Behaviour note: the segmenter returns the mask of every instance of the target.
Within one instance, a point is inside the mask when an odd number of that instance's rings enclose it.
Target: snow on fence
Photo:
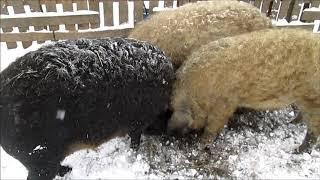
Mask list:
[[[120,36],[125,37],[136,22],[143,20],[143,17],[156,11],[163,10],[180,6],[186,3],[199,1],[197,0],[152,0],[148,1],[136,0],[0,0],[1,5],[0,26],[1,42],[6,43],[8,49],[16,48],[18,44],[24,48],[31,46],[33,42],[41,43],[48,40],[75,39],[82,37],[89,38],[95,38],[111,36]],[[319,8],[320,0],[241,0],[250,3],[259,8],[261,12],[277,21],[276,25],[281,26],[298,25],[302,27],[312,28],[314,24],[319,24],[313,28],[318,32],[320,21],[312,22],[319,19]],[[303,22],[311,22],[309,23],[301,23]]]
[[[146,6],[150,9],[157,7],[160,9],[176,7],[196,0],[164,0],[160,1],[156,0],[149,1],[133,0],[0,0],[1,4],[0,26],[1,28],[1,42],[6,43],[8,49],[18,48],[19,42],[25,48],[31,46],[34,41],[41,43],[47,40],[74,39],[82,37],[90,38],[94,38],[112,36],[126,36],[135,23],[142,20],[145,12]],[[153,11],[148,12],[152,13]]]

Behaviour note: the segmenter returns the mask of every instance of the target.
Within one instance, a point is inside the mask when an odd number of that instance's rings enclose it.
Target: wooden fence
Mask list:
[[[8,49],[16,48],[19,43],[25,48],[30,46],[34,42],[42,43],[47,40],[74,39],[82,37],[89,38],[95,38],[111,36],[121,36],[125,37],[136,22],[143,20],[144,16],[153,13],[152,9],[156,7],[161,10],[180,6],[186,3],[198,1],[196,0],[153,0],[149,1],[133,0],[0,0],[1,4],[0,14],[1,42],[6,42]],[[302,13],[304,8],[315,7],[319,7],[320,0],[241,0],[252,4],[259,8],[261,12],[276,20],[285,18],[289,22],[293,20],[302,20]]]
[[[293,20],[301,20],[302,10],[313,7],[320,7],[320,0],[241,0],[249,3],[259,8],[261,12],[266,14],[267,16],[272,18],[276,20],[282,19],[286,19],[289,23]]]
[[[112,36],[126,36],[135,23],[143,19],[145,6],[144,1],[138,0],[0,0],[1,4],[1,21],[0,25],[1,29],[1,42],[6,42],[8,49],[16,48],[20,41],[21,41],[24,48],[30,47],[33,41],[41,43],[47,40],[74,39],[82,37],[90,38],[94,38]],[[145,1],[151,9],[155,7],[170,8],[178,6],[196,0],[170,0],[160,1]]]
[[[320,0],[242,0],[255,6],[260,9],[261,13],[265,14],[269,17],[275,20],[276,24],[276,26],[281,27],[300,27],[309,29],[313,29],[314,33],[320,31]]]

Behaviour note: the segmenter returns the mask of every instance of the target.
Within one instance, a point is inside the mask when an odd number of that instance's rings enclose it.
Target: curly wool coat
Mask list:
[[[1,118],[1,145],[5,151],[22,162],[29,171],[29,179],[51,179],[58,173],[63,173],[69,169],[59,165],[65,156],[83,145],[96,146],[115,136],[120,136],[128,133],[131,137],[132,145],[135,147],[139,145],[141,133],[158,118],[157,116],[165,111],[169,103],[172,82],[174,78],[174,73],[172,64],[162,51],[148,43],[131,39],[115,38],[89,40],[85,39],[63,41],[42,47],[19,58],[1,73],[1,95],[2,99]]]
[[[226,38],[211,42],[203,46],[189,57],[177,72],[177,79],[173,89],[172,106],[174,112],[168,124],[169,129],[173,130],[176,129],[181,132],[191,129],[200,129],[204,128],[208,134],[215,135],[226,125],[229,119],[237,109],[242,107],[263,110],[279,108],[294,103],[300,108],[303,119],[307,124],[309,129],[309,134],[320,135],[320,35],[303,30],[275,29],[263,30]]]
[[[271,20],[260,13],[257,8],[247,3],[235,1],[226,1],[219,0],[211,2],[190,3],[171,11],[166,11],[157,13],[151,16],[149,20],[140,22],[132,31],[128,37],[150,42],[160,47],[164,51],[166,55],[170,57],[176,69],[185,61],[190,54],[209,42],[222,38],[241,34],[263,29],[271,28]]]

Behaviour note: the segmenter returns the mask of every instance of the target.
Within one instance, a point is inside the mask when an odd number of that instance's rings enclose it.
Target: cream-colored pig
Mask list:
[[[200,129],[204,128],[206,133],[215,135],[226,125],[228,120],[233,114],[237,108],[244,107],[262,110],[280,108],[292,103],[297,104],[308,127],[310,133],[319,136],[320,132],[320,35],[302,30],[276,29],[268,29],[226,38],[215,41],[201,47],[198,51],[193,53],[184,63],[177,72],[177,78],[173,93],[172,101],[173,115],[169,122],[168,126],[169,130],[177,129],[183,132],[187,129]]]
[[[160,47],[164,51],[166,55],[170,57],[175,67],[178,68],[181,64],[192,52],[197,50],[200,46],[217,39],[262,29],[271,28],[271,22],[268,18],[261,14],[257,8],[247,3],[235,1],[215,1],[211,2],[192,3],[182,6],[175,10],[160,12],[151,16],[149,20],[143,21],[138,24],[129,35],[129,37],[150,42]]]

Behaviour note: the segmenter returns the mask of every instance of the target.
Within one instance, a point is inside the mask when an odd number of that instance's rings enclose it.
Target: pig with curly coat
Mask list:
[[[203,46],[189,57],[177,72],[177,80],[174,86],[172,101],[173,113],[168,125],[168,129],[172,131],[176,130],[181,133],[187,132],[191,129],[198,130],[203,128],[206,134],[215,136],[227,123],[228,119],[232,117],[237,108],[249,108],[260,110],[273,109],[283,107],[294,102],[300,108],[303,119],[309,127],[308,135],[315,137],[319,136],[320,132],[320,35],[302,30],[276,29],[258,31],[214,41]]]
[[[226,37],[267,28],[271,28],[271,21],[259,12],[259,10],[250,4],[236,1],[214,1],[212,2],[191,3],[180,7],[176,10],[160,12],[151,16],[149,20],[144,21],[137,25],[130,34],[129,37],[150,42],[160,47],[164,51],[166,55],[170,57],[176,70],[181,64],[192,52],[197,50],[202,45],[206,44],[211,41]]]
[[[1,80],[0,97],[1,127],[1,145],[6,152],[19,160],[29,170],[28,179],[52,179],[57,174],[62,175],[71,169],[60,165],[65,156],[81,148],[95,147],[104,142],[116,136],[122,136],[128,133],[131,138],[132,147],[138,147],[141,134],[149,125],[158,120],[159,115],[165,112],[170,101],[171,87],[174,77],[173,65],[160,49],[148,43],[124,38],[86,39],[61,41],[42,47],[19,58],[0,73]]]

